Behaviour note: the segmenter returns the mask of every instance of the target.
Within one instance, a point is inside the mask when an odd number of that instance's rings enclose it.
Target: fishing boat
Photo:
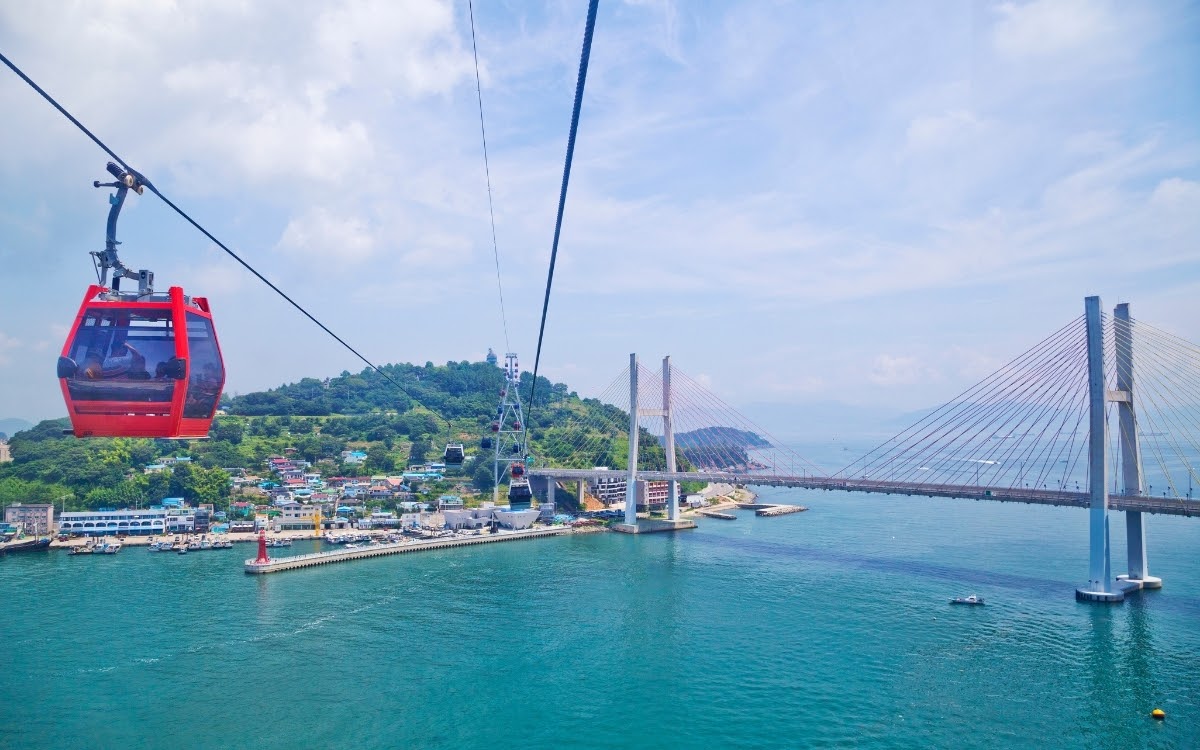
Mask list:
[[[109,541],[108,539],[104,539],[99,545],[95,547],[94,551],[99,554],[105,554],[110,555],[115,554],[121,550],[123,545],[120,541]]]
[[[984,598],[973,594],[966,597],[958,597],[950,600],[950,604],[975,606],[984,605]]]
[[[95,552],[94,544],[90,542],[80,546],[73,547],[68,554],[71,556],[91,554]]]

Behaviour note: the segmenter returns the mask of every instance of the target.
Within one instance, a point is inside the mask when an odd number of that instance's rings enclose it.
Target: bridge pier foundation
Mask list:
[[[1157,589],[1162,587],[1162,579],[1148,574],[1144,521],[1141,512],[1126,511],[1126,523],[1128,558],[1128,574],[1116,576],[1118,583],[1125,586],[1136,585],[1136,589]]]

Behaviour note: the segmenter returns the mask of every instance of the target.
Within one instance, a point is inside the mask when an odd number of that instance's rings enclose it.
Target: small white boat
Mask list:
[[[972,606],[985,604],[984,598],[973,594],[966,597],[958,597],[950,600],[950,604],[972,605]]]

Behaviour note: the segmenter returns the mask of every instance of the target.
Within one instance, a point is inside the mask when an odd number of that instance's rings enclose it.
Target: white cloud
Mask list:
[[[967,4],[884,4],[859,14],[838,5],[687,4],[632,0],[603,11],[598,25],[560,248],[543,370],[571,361],[570,377],[607,383],[629,351],[674,353],[680,362],[701,361],[724,399],[811,393],[854,403],[874,395],[937,402],[985,367],[1046,334],[1046,322],[1070,319],[1082,294],[1116,289],[1164,327],[1198,339],[1200,317],[1185,312],[1198,274],[1194,240],[1200,233],[1200,150],[1194,102],[1178,94],[1197,88],[1200,63],[1173,5],[1064,2],[1008,3],[982,14]],[[437,304],[439,333],[378,346],[388,358],[445,361],[502,349],[466,10],[453,2],[179,0],[174,3],[0,4],[4,50],[182,205],[299,301],[367,341],[392,342],[397,319],[421,326]],[[538,322],[583,23],[581,6],[553,2],[476,5],[499,247],[512,346],[529,356]],[[28,90],[0,86],[6,118],[0,257],[15,269],[0,297],[35,319],[61,319],[64,306],[49,291],[74,278],[83,252],[97,245],[104,197],[87,188],[105,159]],[[152,199],[143,198],[121,218],[132,260],[148,257],[159,278],[211,297],[220,315],[232,386],[245,391],[294,378],[302,367],[357,368],[332,346],[319,357],[261,363],[261,329],[310,326],[263,290]],[[751,377],[709,356],[715,341],[766,353]],[[53,387],[32,380],[7,394],[12,403],[58,403]],[[20,275],[29,256],[41,259],[37,274]],[[324,273],[344,268],[333,296]],[[878,322],[901,319],[906,329],[885,332]],[[438,305],[450,288],[456,304]],[[1173,299],[1157,308],[1139,300]]]
[[[24,346],[22,341],[3,332],[0,332],[0,366],[7,366],[13,362],[12,354],[15,350],[19,350]]]
[[[912,150],[924,150],[957,143],[970,138],[981,130],[983,123],[972,113],[960,109],[940,115],[928,115],[915,118],[910,122],[906,135],[908,148]]]
[[[1001,54],[1017,58],[1046,58],[1070,53],[1106,40],[1117,30],[1115,23],[1109,14],[1109,3],[1099,0],[1035,0],[1027,3],[1003,3],[996,7],[1001,19],[996,25],[994,35],[995,46]]]
[[[875,357],[869,377],[871,381],[879,385],[892,386],[913,384],[936,377],[936,373],[913,356],[882,353]]]
[[[317,264],[326,272],[344,265],[356,265],[371,258],[375,253],[377,241],[369,222],[358,216],[340,216],[323,207],[318,207],[288,222],[276,247],[284,252],[301,256]]]

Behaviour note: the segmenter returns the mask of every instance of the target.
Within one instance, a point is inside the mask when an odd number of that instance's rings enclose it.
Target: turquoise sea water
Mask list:
[[[1086,512],[1079,510],[942,500],[767,490],[764,499],[804,503],[811,512],[776,518],[703,521],[696,531],[639,538],[605,533],[376,559],[254,579],[240,570],[250,546],[179,556],[128,548],[116,556],[72,558],[58,551],[0,559],[2,664],[0,672],[0,747],[395,748],[1025,747],[1200,748],[1200,519],[1149,518],[1151,569],[1166,586],[1113,607],[1075,603],[1072,590],[1087,574]],[[973,592],[988,598],[983,608],[950,607],[948,598]],[[1123,569],[1123,518],[1114,513],[1115,568]],[[1165,723],[1148,718],[1154,706],[1168,711]]]

